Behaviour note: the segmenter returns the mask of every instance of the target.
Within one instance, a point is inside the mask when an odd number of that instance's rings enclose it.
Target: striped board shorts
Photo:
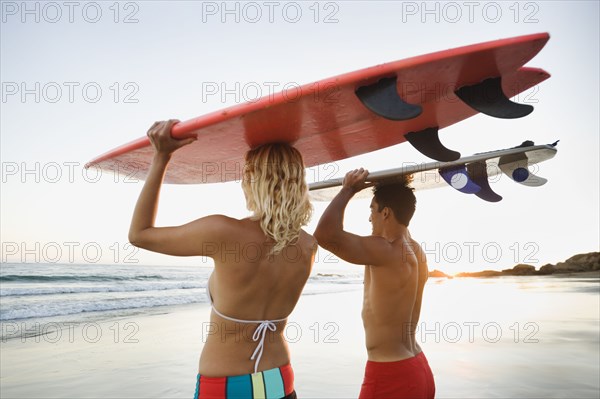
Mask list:
[[[281,367],[250,374],[228,377],[208,377],[197,374],[196,387],[194,399],[230,399],[234,398],[245,399],[295,399],[296,395],[294,389],[294,376],[292,366],[289,364]]]

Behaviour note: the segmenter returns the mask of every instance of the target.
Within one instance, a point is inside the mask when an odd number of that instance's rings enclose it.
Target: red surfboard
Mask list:
[[[209,183],[239,180],[247,150],[268,142],[289,142],[302,152],[307,167],[355,156],[408,141],[421,152],[439,161],[453,161],[461,155],[444,147],[438,139],[438,130],[461,121],[480,112],[499,118],[519,118],[531,113],[533,107],[512,102],[508,99],[540,83],[551,76],[542,69],[522,67],[543,48],[549,38],[547,32],[471,45],[383,64],[308,84],[182,122],[174,126],[171,133],[176,138],[184,138],[197,134],[198,140],[174,153],[165,178],[165,183]],[[146,176],[154,152],[148,139],[144,136],[101,155],[89,162],[87,166],[128,173],[142,179]]]

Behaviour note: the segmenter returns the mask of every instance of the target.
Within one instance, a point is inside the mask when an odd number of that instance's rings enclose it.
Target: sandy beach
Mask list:
[[[1,370],[2,398],[44,397],[53,398],[65,397],[82,398],[189,398],[193,396],[197,366],[203,340],[209,332],[208,320],[210,307],[205,303],[161,308],[148,313],[102,321],[91,322],[70,326],[63,322],[56,324],[65,328],[58,334],[53,326],[47,326],[48,335],[34,337],[10,339],[2,343]],[[361,292],[356,291],[325,295],[309,295],[304,297],[289,320],[286,335],[290,343],[298,393],[302,397],[357,397],[362,376],[362,367],[366,358],[362,346],[363,332],[359,316]]]
[[[438,398],[484,397],[598,397],[599,384],[598,292],[596,279],[575,279],[546,277],[523,279],[430,279],[418,337],[435,374]],[[198,359],[206,329],[210,307],[204,303],[157,308],[151,311],[64,327],[60,334],[48,327],[45,336],[9,339],[1,344],[1,393],[3,398],[190,398],[193,394]],[[362,294],[360,287],[354,286],[345,292],[304,295],[289,320],[286,335],[290,343],[298,396],[302,398],[356,398],[359,392],[366,357],[360,313]]]

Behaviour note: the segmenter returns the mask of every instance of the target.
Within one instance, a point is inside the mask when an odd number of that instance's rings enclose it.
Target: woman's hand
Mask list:
[[[196,136],[183,139],[176,139],[171,136],[171,130],[174,125],[181,121],[174,119],[166,121],[157,121],[151,126],[147,133],[151,143],[155,150],[155,154],[168,156],[178,149],[197,140]]]

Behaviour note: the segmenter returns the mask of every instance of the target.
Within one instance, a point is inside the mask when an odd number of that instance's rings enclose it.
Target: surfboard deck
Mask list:
[[[557,152],[557,142],[545,145],[535,145],[531,142],[527,141],[518,146],[512,148],[481,153],[465,157],[449,162],[405,163],[400,167],[384,170],[369,173],[366,180],[369,185],[394,183],[411,176],[410,186],[417,190],[437,188],[449,185],[459,191],[470,194],[476,194],[486,200],[496,202],[501,200],[500,196],[491,194],[491,189],[487,183],[488,179],[493,182],[495,177],[501,174],[505,175],[515,182],[529,186],[542,186],[547,180],[534,174],[530,167],[537,164],[553,158]],[[343,177],[316,182],[309,184],[310,198],[316,201],[331,201],[339,191],[343,181]],[[367,198],[372,196],[372,192],[366,189],[356,194],[355,198]]]
[[[512,109],[506,100],[546,80],[550,75],[541,69],[521,67],[541,50],[550,37],[542,33],[466,46],[379,65],[308,84],[176,124],[171,131],[174,138],[185,138],[197,134],[198,140],[174,153],[165,177],[165,182],[182,184],[223,182],[240,179],[246,151],[268,142],[291,142],[303,155],[307,167],[344,159],[401,143],[412,137],[411,144],[427,155],[440,153],[455,160],[460,154],[445,149],[438,141],[437,131],[481,112],[500,117],[515,117],[502,115],[505,108]],[[86,166],[127,173],[141,179],[145,178],[154,152],[148,139],[144,136],[92,159]],[[491,93],[492,104],[481,104],[489,99]]]

